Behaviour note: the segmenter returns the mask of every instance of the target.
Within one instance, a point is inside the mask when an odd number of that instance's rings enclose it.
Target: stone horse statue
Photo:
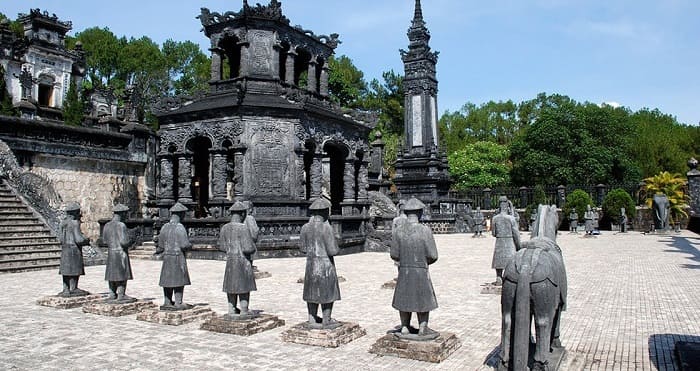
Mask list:
[[[559,337],[559,325],[561,313],[566,308],[567,280],[561,249],[555,242],[559,222],[556,206],[539,205],[531,239],[521,243],[521,247],[509,264],[505,268],[501,298],[502,314],[501,363],[498,369],[519,371],[528,369],[531,320],[534,315],[536,336],[533,370],[549,370],[549,357],[554,348],[561,348]]]
[[[666,195],[662,194],[655,194],[652,199],[652,206],[654,222],[654,228],[659,231],[664,231],[668,230],[669,224],[669,219],[670,203]]]

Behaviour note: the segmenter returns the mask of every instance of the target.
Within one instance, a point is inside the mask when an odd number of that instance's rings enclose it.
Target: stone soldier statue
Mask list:
[[[492,235],[496,237],[495,247],[492,262],[492,268],[496,270],[497,278],[493,285],[502,286],[503,271],[515,254],[516,250],[520,249],[520,240],[519,236],[518,223],[513,215],[508,214],[509,202],[506,196],[499,197],[500,213],[493,217],[492,224]]]
[[[183,301],[184,286],[191,284],[184,252],[192,247],[185,228],[180,222],[188,210],[185,206],[178,202],[170,209],[171,213],[170,221],[163,226],[160,232],[156,254],[162,254],[163,261],[159,284],[164,289],[164,303],[161,309],[166,310],[178,310],[190,308]]]
[[[591,209],[591,205],[587,205],[587,209],[584,215],[585,231],[586,235],[592,235],[594,227],[594,213]]]
[[[229,209],[231,213],[231,221],[223,226],[220,231],[218,245],[219,250],[226,252],[226,266],[222,291],[227,293],[229,309],[228,318],[248,319],[252,317],[252,313],[249,309],[250,291],[257,291],[252,263],[252,256],[256,251],[256,246],[250,233],[249,226],[245,224],[247,207],[242,202],[235,202],[233,206]],[[240,298],[240,309],[237,307],[237,303]]]
[[[595,209],[593,209],[593,221],[592,219],[593,226],[593,230],[595,234],[599,234],[599,221],[600,217],[599,212]]]
[[[627,232],[627,225],[628,219],[627,217],[625,208],[621,208],[620,213],[620,232],[623,233]]]
[[[429,312],[437,308],[438,306],[428,269],[429,265],[437,261],[438,254],[435,242],[430,228],[418,222],[425,205],[415,198],[411,198],[405,205],[405,211],[407,215],[407,221],[399,226],[393,237],[390,253],[391,258],[399,263],[399,274],[393,298],[392,306],[399,311],[401,322],[401,332],[396,336],[406,336],[415,335],[416,331],[410,327],[411,316],[413,312],[417,313],[419,328],[416,334],[420,337],[431,337],[439,335],[428,327]]]
[[[576,209],[572,209],[569,215],[570,228],[570,232],[575,233],[577,233],[578,223],[578,214],[576,211]]]
[[[325,198],[319,198],[310,206],[311,220],[302,227],[300,236],[301,244],[301,252],[305,253],[307,258],[304,281],[303,300],[307,302],[309,326],[313,328],[333,328],[341,325],[331,318],[333,303],[341,299],[339,285],[333,257],[339,253],[339,249],[333,229],[328,220],[331,204]],[[322,320],[317,315],[319,303],[322,309]]]
[[[474,233],[473,237],[482,237],[483,229],[484,229],[485,219],[483,214],[480,209],[480,207],[477,207],[473,217],[474,227]]]
[[[249,229],[252,238],[254,243],[257,242],[259,234],[259,228],[257,224],[256,220],[252,214],[253,206],[252,202],[248,201],[243,201],[242,203],[246,208],[246,214],[244,222]]]
[[[112,220],[104,225],[102,239],[108,245],[108,252],[105,275],[105,280],[109,282],[109,288],[110,292],[108,300],[120,303],[126,303],[135,301],[136,299],[129,297],[125,293],[127,281],[133,279],[128,250],[133,245],[126,226],[121,220],[125,218],[128,211],[128,207],[122,204],[117,204],[113,210],[114,215]]]
[[[81,296],[88,295],[88,292],[78,288],[78,283],[80,275],[85,275],[82,251],[83,246],[89,245],[90,240],[82,234],[80,229],[81,219],[81,214],[80,205],[76,202],[69,202],[65,207],[66,218],[59,224],[59,236],[62,246],[60,262],[59,274],[63,276],[63,291],[57,295],[66,297],[73,296]]]

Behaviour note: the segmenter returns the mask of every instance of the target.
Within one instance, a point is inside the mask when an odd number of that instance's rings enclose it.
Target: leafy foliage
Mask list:
[[[503,186],[509,184],[509,152],[506,146],[491,142],[481,141],[466,145],[463,149],[453,152],[448,155],[448,160],[450,167],[450,172],[455,182],[453,187],[457,189],[465,189],[471,187],[488,187]]]
[[[353,108],[362,108],[363,104],[368,92],[367,82],[364,79],[364,74],[353,63],[349,57],[343,55],[339,57],[331,57],[328,62],[329,64],[329,94],[332,100],[344,107]]]
[[[71,80],[70,85],[63,104],[63,117],[64,121],[67,125],[78,126],[82,124],[84,118],[85,106],[79,95],[78,89],[75,83],[75,81]]]
[[[628,192],[623,189],[618,188],[612,190],[605,195],[602,206],[604,217],[606,220],[614,223],[618,223],[621,216],[621,208],[625,208],[625,213],[629,219],[634,218],[636,214],[635,204]]]
[[[578,215],[579,221],[583,221],[584,215],[587,209],[588,205],[594,206],[593,201],[591,197],[586,191],[580,189],[576,189],[567,195],[564,210],[564,215],[568,216],[574,208]],[[634,210],[634,207],[631,209]]]
[[[652,207],[653,197],[656,194],[662,194],[666,195],[669,201],[672,221],[688,216],[685,210],[688,206],[687,203],[687,197],[684,191],[686,183],[685,179],[679,174],[664,171],[654,176],[650,177],[644,179],[646,195],[646,206]]]

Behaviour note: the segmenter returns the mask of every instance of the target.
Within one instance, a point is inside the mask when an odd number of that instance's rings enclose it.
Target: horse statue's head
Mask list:
[[[556,242],[556,238],[559,221],[556,204],[550,206],[539,204],[537,212],[537,217],[533,225],[533,230],[531,236],[533,239],[537,237],[546,238]]]

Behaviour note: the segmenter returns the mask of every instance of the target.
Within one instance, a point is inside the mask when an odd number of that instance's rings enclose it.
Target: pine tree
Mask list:
[[[78,126],[82,124],[84,116],[84,103],[79,96],[77,87],[74,81],[71,81],[63,106],[63,114],[64,122],[68,125],[74,126]]]

